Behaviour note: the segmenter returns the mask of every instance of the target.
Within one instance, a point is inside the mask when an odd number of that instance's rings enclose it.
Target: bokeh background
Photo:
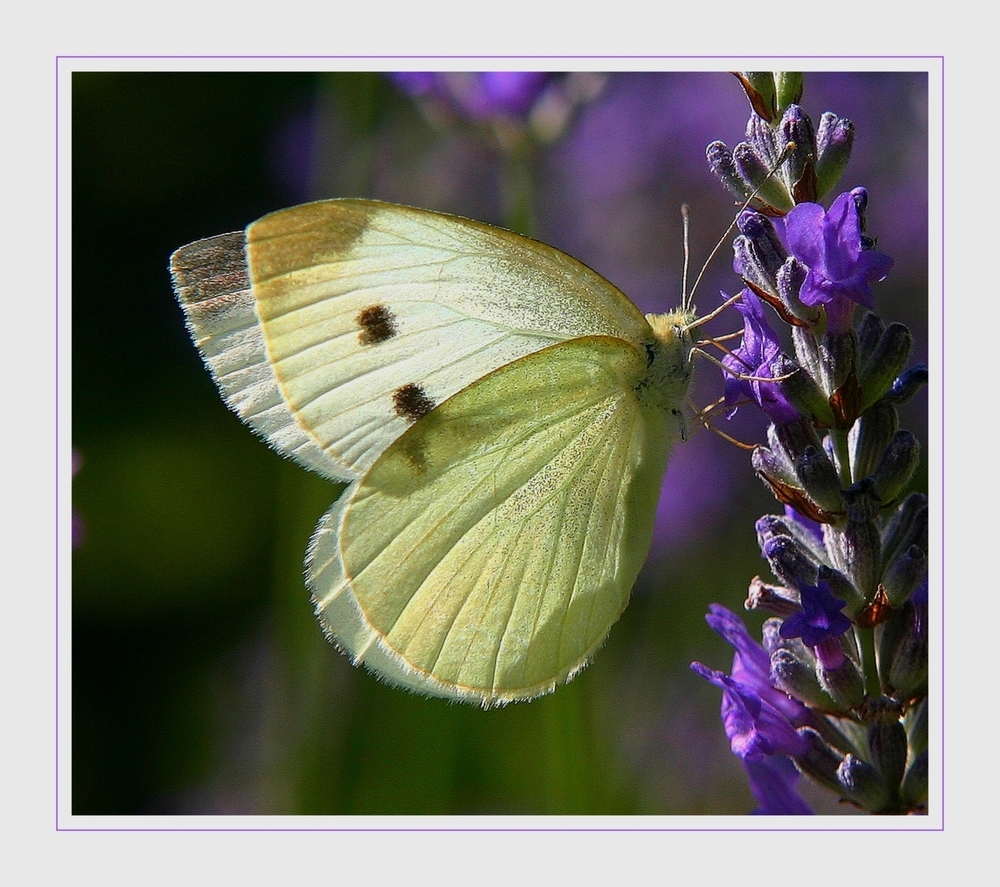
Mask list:
[[[629,607],[594,662],[576,680],[545,699],[489,712],[386,688],[324,641],[303,587],[302,560],[313,527],[340,490],[274,454],[225,408],[189,339],[166,272],[170,252],[193,239],[237,229],[273,209],[317,198],[360,195],[447,211],[522,230],[571,253],[620,286],[645,311],[665,311],[679,302],[682,277],[681,204],[691,205],[692,278],[732,220],[734,200],[709,173],[703,151],[716,138],[732,146],[741,139],[749,108],[735,78],[725,73],[546,74],[510,82],[477,75],[393,78],[379,73],[74,73],[72,87],[72,414],[74,538],[72,585],[72,805],[74,814],[710,814],[750,812],[754,803],[718,720],[719,693],[687,669],[693,658],[728,671],[732,652],[702,621],[711,601],[740,611],[749,579],[765,571],[752,523],[777,505],[750,470],[748,454],[703,429],[676,447],[665,485],[653,549]],[[914,361],[927,357],[927,79],[924,73],[808,73],[802,104],[815,121],[827,109],[854,120],[859,134],[841,190],[862,184],[870,190],[869,229],[897,265],[875,292],[880,315],[910,324],[917,342]],[[695,295],[703,313],[739,287],[725,244]],[[721,373],[704,361],[698,366],[691,401],[703,406],[721,394]],[[764,423],[747,408],[719,426],[747,442],[762,440]],[[925,397],[903,409],[903,424],[927,441]],[[733,311],[709,328],[720,333],[739,328]],[[821,794],[805,792],[819,812],[837,811]],[[914,487],[927,489],[924,469]]]

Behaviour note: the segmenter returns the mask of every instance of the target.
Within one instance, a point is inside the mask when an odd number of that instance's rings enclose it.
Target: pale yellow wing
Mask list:
[[[395,441],[320,522],[307,559],[308,580],[321,621],[331,639],[385,680],[425,693],[492,704],[538,696],[572,677],[595,652],[622,611],[649,547],[653,516],[669,448],[680,427],[673,412],[645,401],[649,361],[644,350],[620,339],[588,337],[553,345],[489,374],[435,408]]]
[[[646,319],[620,291],[581,263],[547,245],[480,223],[426,211],[365,200],[332,200],[307,204],[268,215],[241,232],[200,241],[177,250],[170,261],[175,285],[190,331],[229,406],[279,451],[333,479],[357,479],[398,436],[442,401],[499,367],[559,341],[587,335],[612,335],[640,344],[652,338]]]

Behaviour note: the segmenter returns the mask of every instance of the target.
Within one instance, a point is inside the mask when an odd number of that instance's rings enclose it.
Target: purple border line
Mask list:
[[[781,56],[745,55],[738,58],[759,59],[923,60],[937,62],[940,90],[940,186],[941,364],[938,368],[939,379],[941,428],[940,449],[941,471],[937,506],[941,519],[939,560],[942,595],[939,606],[940,619],[941,683],[938,741],[940,746],[940,783],[939,787],[940,825],[926,828],[862,827],[826,828],[748,826],[744,827],[579,827],[563,826],[543,827],[377,826],[313,827],[167,827],[71,827],[60,823],[60,630],[60,487],[61,426],[59,421],[60,391],[60,230],[60,74],[63,61],[89,59],[263,60],[371,60],[394,59],[419,60],[500,59],[524,60],[543,59],[701,60],[732,59],[732,55],[462,55],[330,55],[77,55],[55,55],[55,289],[55,432],[56,454],[55,513],[55,818],[55,832],[238,832],[444,833],[566,832],[571,833],[757,832],[912,833],[945,832],[945,609],[944,604],[945,512],[944,505],[946,432],[944,419],[945,289],[945,149],[945,55],[901,55]]]

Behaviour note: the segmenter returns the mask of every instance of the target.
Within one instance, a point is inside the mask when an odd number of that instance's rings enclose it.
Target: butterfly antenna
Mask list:
[[[682,204],[681,209],[683,232],[682,238],[683,246],[682,294],[681,303],[682,310],[690,310],[691,299],[692,297],[687,288],[690,260],[690,244],[689,240],[690,226],[690,210],[688,204]]]
[[[796,148],[795,142],[789,142],[763,179],[747,198],[734,216],[731,222],[703,264],[690,293],[691,300],[710,264],[727,240],[730,234],[737,224],[740,216],[750,205],[757,196],[762,187],[776,172]],[[682,214],[684,218],[685,234],[685,255],[683,296],[682,301],[686,308],[689,304],[686,286],[688,249],[687,244],[687,238],[688,216],[686,207],[682,207]],[[687,327],[688,331],[706,322],[719,314],[720,308],[706,316],[698,319]],[[723,304],[722,308],[726,307],[738,298],[738,295]]]

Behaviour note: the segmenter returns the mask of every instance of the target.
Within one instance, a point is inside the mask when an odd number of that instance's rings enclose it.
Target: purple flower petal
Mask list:
[[[793,256],[809,269],[799,293],[802,302],[808,306],[825,305],[832,325],[838,328],[848,324],[854,303],[873,308],[871,283],[883,279],[892,267],[893,259],[882,253],[865,247],[861,210],[866,196],[863,188],[838,195],[828,212],[816,203],[801,203],[789,212],[784,221],[786,241]]]
[[[846,602],[840,599],[834,598],[827,582],[821,581],[815,586],[802,584],[799,588],[803,610],[786,618],[781,625],[780,634],[783,638],[789,639],[799,637],[806,646],[815,647],[826,641],[838,638],[851,627],[850,619],[841,612]]]
[[[753,811],[753,815],[810,815],[814,812],[794,790],[800,774],[790,759],[786,757],[770,757],[757,760],[744,760],[743,765],[746,772],[752,793],[760,806]]]
[[[748,398],[759,405],[775,424],[785,424],[799,419],[799,413],[789,402],[782,392],[780,383],[760,381],[761,378],[773,378],[781,375],[782,350],[778,338],[766,319],[762,302],[754,293],[747,289],[735,306],[744,318],[743,338],[739,347],[724,357],[722,362],[725,368],[724,395],[726,404],[732,407],[727,415],[733,416],[740,400]]]

